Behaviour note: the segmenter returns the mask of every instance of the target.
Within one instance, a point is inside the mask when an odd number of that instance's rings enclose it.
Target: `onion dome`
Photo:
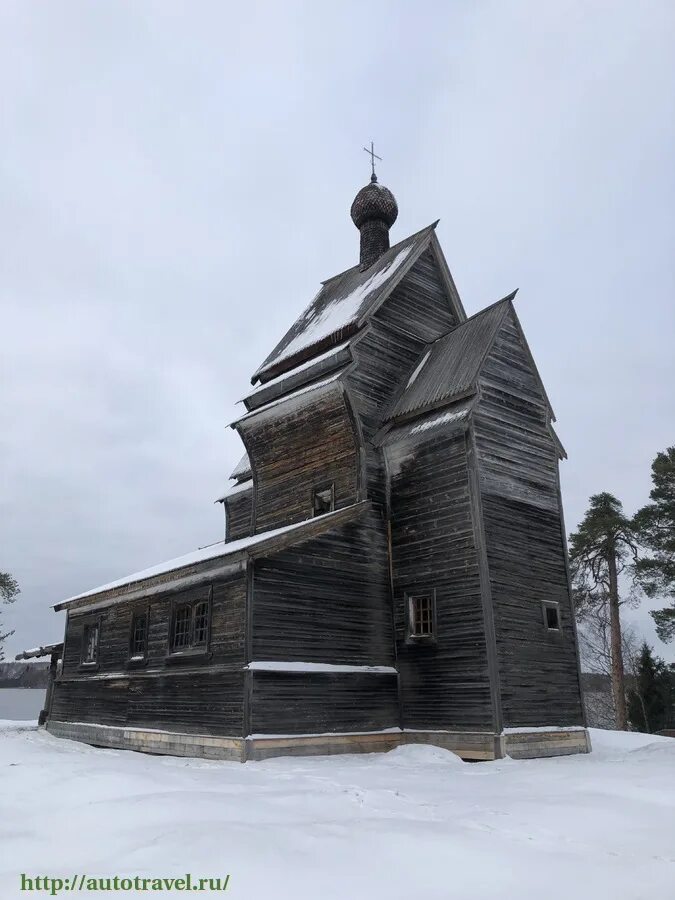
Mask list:
[[[351,207],[351,217],[356,227],[360,229],[365,222],[375,219],[383,221],[389,229],[396,221],[398,214],[398,207],[395,197],[389,189],[378,183],[377,176],[373,173],[370,183],[362,188],[355,197]]]

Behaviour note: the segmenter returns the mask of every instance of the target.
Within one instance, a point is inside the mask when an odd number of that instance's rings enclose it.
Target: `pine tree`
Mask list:
[[[663,452],[658,453],[652,465],[652,477],[653,487],[650,493],[651,502],[638,511],[633,521],[638,541],[651,555],[642,557],[635,565],[635,575],[646,595],[650,597],[660,596],[670,598],[670,605],[660,610],[651,613],[656,625],[656,630],[660,639],[667,642],[675,638],[675,447],[671,447]]]
[[[7,603],[14,602],[20,592],[17,581],[8,573],[0,572],[0,601]],[[11,636],[14,632],[12,631],[2,634],[0,625],[0,662],[5,659],[2,645],[6,638]]]
[[[630,691],[628,708],[631,725],[637,730],[652,734],[666,727],[669,721],[672,698],[671,676],[664,661],[654,656],[651,648],[644,642],[640,651],[635,680],[635,687]]]
[[[608,492],[591,496],[588,509],[576,532],[570,535],[570,560],[575,590],[575,603],[580,621],[586,615],[600,608],[608,608],[611,643],[610,649],[612,690],[617,728],[624,731],[627,727],[627,722],[620,614],[621,599],[619,595],[618,578],[625,568],[630,555],[635,556],[635,542],[632,523],[624,514],[621,502]]]

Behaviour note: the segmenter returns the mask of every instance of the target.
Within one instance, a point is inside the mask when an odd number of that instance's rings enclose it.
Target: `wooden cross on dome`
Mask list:
[[[376,180],[375,165],[375,160],[383,161],[381,160],[383,159],[374,153],[374,144],[371,140],[371,145],[370,150],[364,146],[364,151],[368,153],[371,157],[372,176],[371,177],[372,180]]]

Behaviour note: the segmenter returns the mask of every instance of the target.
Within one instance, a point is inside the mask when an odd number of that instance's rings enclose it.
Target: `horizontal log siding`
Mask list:
[[[322,537],[276,554],[272,558],[255,560],[252,620],[252,658],[260,660],[281,660],[376,665],[393,665],[394,661],[389,576],[385,524],[374,512],[366,519],[343,527]]]
[[[401,691],[403,723],[406,728],[492,730],[493,721],[478,559],[473,529],[465,436],[463,432],[447,433],[442,426],[402,440],[398,445],[387,447],[391,485],[391,510],[395,621]],[[405,593],[436,590],[436,641],[431,644],[406,641]]]
[[[122,602],[97,611],[69,615],[66,630],[63,671],[56,685],[52,718],[65,721],[77,721],[222,734],[240,733],[243,701],[243,675],[240,670],[245,660],[245,627],[246,581],[243,575],[231,580],[213,583],[211,625],[208,655],[189,658],[178,664],[167,660],[172,603],[208,597],[211,584],[128,603]],[[127,669],[132,616],[137,611],[149,611],[148,651],[147,665],[139,669]],[[84,626],[93,621],[100,621],[99,664],[96,670],[81,670],[80,663]]]
[[[280,673],[256,671],[251,674],[251,734],[315,734],[358,731],[374,731],[398,726],[397,680],[395,675],[364,673]]]
[[[253,534],[252,518],[253,488],[245,491],[237,492],[225,500],[226,514],[226,541],[233,541]]]
[[[479,382],[481,399],[474,416],[476,441],[480,470],[481,489],[485,493],[496,494],[535,505],[554,511],[558,509],[557,490],[557,455],[548,425],[547,402],[513,319],[509,316],[502,327],[483,366]]]
[[[208,598],[211,585],[206,584],[195,588],[152,597],[148,600],[121,602],[93,612],[70,613],[66,627],[63,675],[88,674],[79,670],[85,624],[100,620],[99,659],[97,673],[126,672],[132,618],[135,611],[149,611],[148,652],[148,669],[165,666],[169,647],[169,633],[172,603]],[[209,652],[209,658],[194,663],[200,665],[241,665],[244,661],[244,642],[246,590],[246,580],[243,574],[235,579],[212,583],[213,590]]]
[[[133,675],[103,680],[86,679],[56,682],[50,718],[57,721],[94,723],[105,725],[134,727],[223,736],[242,736],[244,674],[240,672],[201,672],[173,672],[152,676]]]
[[[357,501],[359,464],[358,444],[346,399],[340,385],[336,384],[330,389],[322,389],[312,392],[244,422],[239,425],[255,472],[256,500],[254,523],[256,533],[304,520],[312,516],[312,490],[318,483],[335,482],[335,505],[337,510]]]
[[[487,552],[494,608],[496,639],[504,724],[508,727],[583,724],[578,681],[576,646],[562,546],[560,520],[556,514],[531,505],[493,495],[483,495],[483,505]],[[562,625],[562,632],[551,632],[545,627],[541,606],[542,599],[559,602]]]
[[[496,640],[504,724],[509,727],[582,724],[576,645],[565,563],[558,490],[556,449],[547,425],[547,403],[515,324],[509,317],[504,324],[483,369],[480,400],[475,417],[475,434],[485,528],[486,548],[495,619]],[[562,633],[549,632],[544,626],[541,600],[555,600],[561,605]]]

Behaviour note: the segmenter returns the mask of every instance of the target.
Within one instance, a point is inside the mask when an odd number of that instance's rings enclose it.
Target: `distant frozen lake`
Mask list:
[[[45,694],[45,688],[1,688],[0,693],[0,719],[11,720],[37,720],[39,713],[43,706]]]

